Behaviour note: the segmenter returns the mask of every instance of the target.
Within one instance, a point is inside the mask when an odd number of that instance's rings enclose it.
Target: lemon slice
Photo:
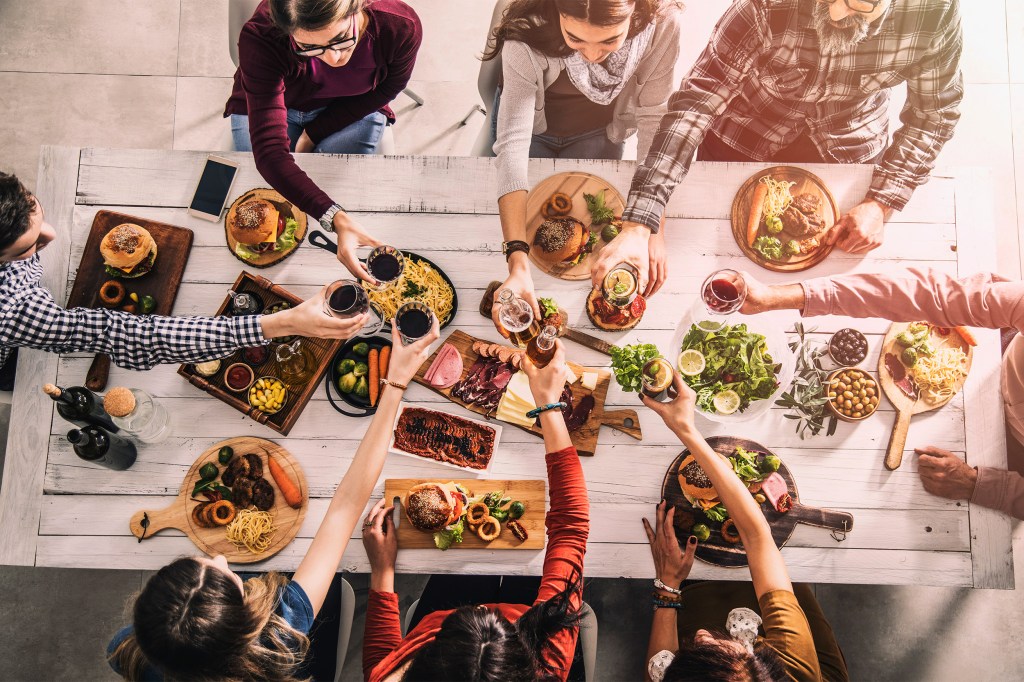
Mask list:
[[[688,349],[681,352],[678,359],[678,368],[681,374],[685,376],[697,376],[704,370],[706,365],[705,358],[701,352],[695,349]]]
[[[694,325],[699,329],[706,332],[712,332],[720,330],[725,325],[725,321],[707,320],[701,320]]]
[[[739,409],[741,402],[740,396],[734,390],[728,389],[716,394],[713,399],[713,404],[716,410],[720,414],[731,414],[735,412]]]

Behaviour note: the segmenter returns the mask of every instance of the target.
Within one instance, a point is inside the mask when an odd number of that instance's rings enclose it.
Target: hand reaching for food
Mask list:
[[[638,275],[639,289],[646,291],[649,279],[650,267],[650,248],[649,244],[652,234],[650,228],[636,223],[624,223],[618,235],[602,248],[592,267],[591,274],[592,283],[595,288],[600,287],[607,273],[620,263],[626,262],[636,268]]]
[[[694,423],[694,414],[696,403],[696,394],[686,383],[678,372],[673,369],[673,386],[677,393],[675,398],[667,402],[656,401],[641,392],[641,400],[644,404],[661,417],[666,424],[675,434],[680,435],[685,432],[696,432],[696,427]]]
[[[567,370],[564,347],[560,340],[556,340],[555,344],[556,348],[554,355],[545,367],[539,368],[530,361],[528,356],[524,356],[522,360],[522,370],[526,373],[535,403],[539,406],[559,402],[566,382]]]
[[[315,295],[297,306],[266,315],[261,316],[261,324],[264,338],[268,339],[294,335],[334,339],[347,339],[357,334],[370,318],[367,313],[348,319],[338,318],[324,314],[325,286]]]
[[[649,265],[648,282],[643,294],[646,299],[655,294],[662,286],[667,278],[667,257],[663,227],[658,233],[651,235],[648,246],[649,256]]]
[[[362,529],[362,541],[371,569],[372,580],[387,580],[390,574],[392,582],[398,551],[397,533],[392,514],[394,506],[384,507],[385,500],[381,498],[366,515]],[[390,591],[390,589],[381,590],[379,586],[372,588],[381,591]]]
[[[344,211],[339,211],[334,215],[333,224],[338,243],[337,254],[338,260],[348,269],[351,274],[360,279],[372,283],[377,283],[359,260],[355,251],[361,246],[381,246],[381,242],[370,235]]]
[[[954,500],[969,499],[973,496],[978,476],[978,472],[952,452],[932,446],[927,446],[922,448],[915,448],[918,458],[919,475],[926,491],[934,495]]]
[[[388,379],[407,386],[419,369],[430,356],[430,345],[439,338],[440,333],[438,320],[436,316],[432,316],[432,325],[430,331],[424,336],[412,343],[404,346],[395,320],[391,320],[392,332],[392,346],[391,357],[388,367]]]
[[[678,589],[681,584],[688,576],[691,570],[697,546],[697,538],[691,534],[686,545],[685,552],[681,547],[675,532],[674,519],[675,506],[666,510],[667,504],[664,500],[657,507],[655,529],[652,529],[648,519],[643,518],[642,522],[649,541],[655,568],[655,576],[669,587]]]
[[[844,251],[855,254],[865,254],[883,244],[885,222],[892,214],[893,210],[872,199],[866,199],[841,216],[825,238],[827,243],[834,244]]]

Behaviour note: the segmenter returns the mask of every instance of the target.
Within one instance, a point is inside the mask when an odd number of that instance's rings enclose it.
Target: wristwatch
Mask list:
[[[528,254],[530,250],[530,246],[527,242],[520,240],[513,240],[502,243],[502,252],[505,256],[507,262],[511,255],[511,254],[520,251]]]
[[[333,219],[338,212],[343,210],[342,206],[336,203],[329,207],[320,219],[319,221],[323,229],[329,232],[335,232],[333,224]]]

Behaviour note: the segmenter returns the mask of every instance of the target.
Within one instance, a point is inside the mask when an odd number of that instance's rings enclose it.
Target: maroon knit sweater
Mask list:
[[[372,0],[365,9],[370,18],[365,32],[372,42],[376,72],[374,76],[375,87],[361,95],[328,99],[317,96],[321,86],[311,78],[310,58],[295,55],[292,37],[276,28],[270,18],[268,3],[264,0],[242,30],[239,39],[239,67],[235,72],[233,89],[223,115],[241,114],[249,116],[250,135],[256,166],[263,177],[289,201],[319,219],[334,202],[293,160],[287,130],[287,108],[304,111],[328,107],[304,129],[314,144],[375,111],[382,111],[393,124],[395,116],[387,105],[407,86],[422,38],[421,22],[413,9],[399,0]],[[344,66],[331,71],[329,77],[346,78]]]

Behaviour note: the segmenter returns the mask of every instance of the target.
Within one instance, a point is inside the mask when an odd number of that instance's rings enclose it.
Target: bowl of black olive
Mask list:
[[[828,345],[829,355],[835,363],[842,367],[852,367],[858,365],[866,358],[868,351],[868,343],[866,337],[860,332],[851,328],[843,328],[831,336]]]

